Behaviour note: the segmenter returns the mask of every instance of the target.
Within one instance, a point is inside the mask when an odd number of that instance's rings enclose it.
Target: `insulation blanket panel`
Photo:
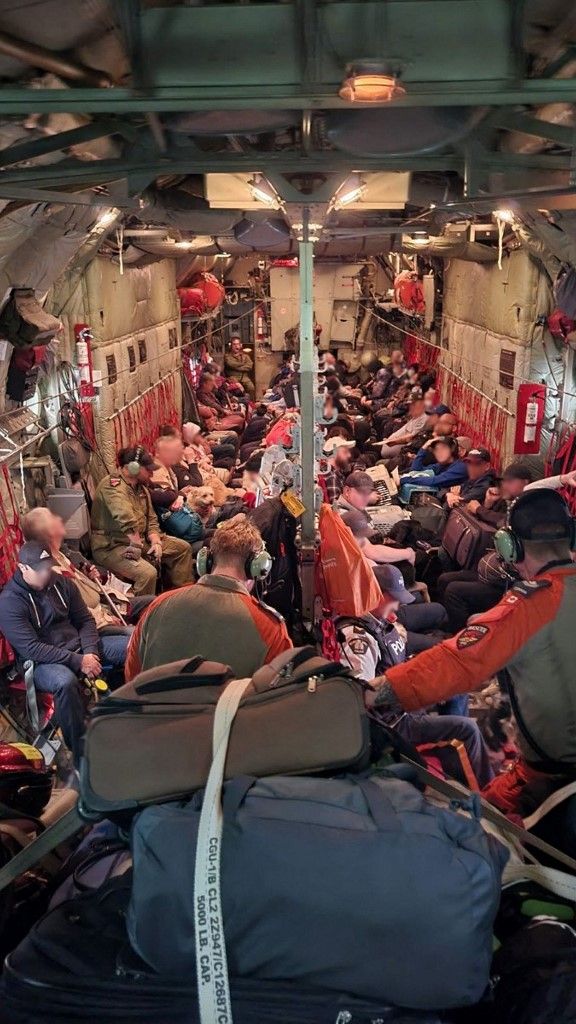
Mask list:
[[[509,339],[514,339],[517,345],[531,345],[535,321],[540,309],[539,270],[525,250],[517,250],[504,258],[502,271],[496,263],[489,265],[458,260],[450,261],[446,271],[444,302],[444,314],[448,318],[477,325]]]
[[[73,357],[74,323],[85,322],[91,326],[94,338],[92,349],[95,380],[99,384],[97,400],[94,404],[96,435],[101,455],[110,470],[114,468],[117,431],[111,416],[175,370],[170,379],[170,399],[175,403],[178,420],[181,412],[180,348],[181,338],[179,305],[176,289],[174,261],[166,260],[141,268],[128,268],[121,274],[118,266],[102,258],[96,258],[80,280],[62,278],[52,300],[53,309],[66,304],[62,317],[65,328],[64,348],[68,358]],[[160,423],[141,423],[144,409],[149,420],[151,408],[145,396],[118,418],[123,423],[122,440],[127,441],[127,433],[152,432]],[[94,475],[102,475],[103,466],[94,465]],[[143,440],[143,434],[132,438],[133,444]],[[162,401],[155,409],[162,418]]]
[[[441,364],[515,415],[517,387],[524,380],[547,380],[549,373],[543,374],[542,333],[537,321],[551,310],[551,294],[548,280],[525,249],[521,249],[504,256],[502,271],[496,263],[490,265],[453,260],[446,267],[443,312]],[[511,416],[504,446],[505,461],[512,455],[514,422]],[[501,374],[508,366],[510,388],[502,385]]]

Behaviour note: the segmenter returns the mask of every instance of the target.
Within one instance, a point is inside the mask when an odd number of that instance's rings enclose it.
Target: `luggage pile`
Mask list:
[[[369,1024],[480,1024],[494,1019],[494,1003],[481,1010],[490,988],[494,934],[510,843],[482,824],[479,797],[446,784],[449,799],[429,799],[420,780],[428,773],[406,764],[373,765],[386,744],[365,708],[362,685],[340,665],[318,657],[313,647],[286,652],[250,679],[232,680],[226,666],[195,659],[147,671],[95,707],[88,730],[81,776],[81,812],[85,820],[105,820],[76,855],[73,867],[46,914],[6,961],[2,997],[5,1024],[33,1024],[83,1020],[235,1024]],[[513,1003],[509,968],[503,983],[503,1006]],[[508,922],[502,941],[502,963],[510,935],[518,941]],[[510,1015],[506,1024],[524,1024],[524,1017]]]

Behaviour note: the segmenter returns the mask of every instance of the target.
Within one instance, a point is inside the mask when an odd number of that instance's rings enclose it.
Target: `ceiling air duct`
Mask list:
[[[336,110],[326,112],[324,121],[327,138],[337,148],[360,156],[405,155],[429,152],[447,145],[465,136],[479,119],[478,110],[462,107],[441,107],[433,108],[415,107],[411,108],[381,108],[370,110]]]

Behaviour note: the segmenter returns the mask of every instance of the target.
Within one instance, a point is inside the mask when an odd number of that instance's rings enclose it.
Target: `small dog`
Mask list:
[[[188,495],[187,504],[190,509],[198,514],[202,522],[206,523],[214,511],[215,501],[214,490],[205,484],[204,486],[191,489]]]

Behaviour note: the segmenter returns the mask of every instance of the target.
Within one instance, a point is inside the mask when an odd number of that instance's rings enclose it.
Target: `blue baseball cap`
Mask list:
[[[378,571],[378,582],[382,591],[384,591],[394,600],[399,602],[404,605],[413,603],[416,597],[407,590],[404,581],[401,571],[394,565],[390,564],[384,564],[379,566]]]
[[[429,409],[425,410],[427,415],[432,415],[434,414],[440,416],[451,412],[451,410],[447,405],[441,404]]]

